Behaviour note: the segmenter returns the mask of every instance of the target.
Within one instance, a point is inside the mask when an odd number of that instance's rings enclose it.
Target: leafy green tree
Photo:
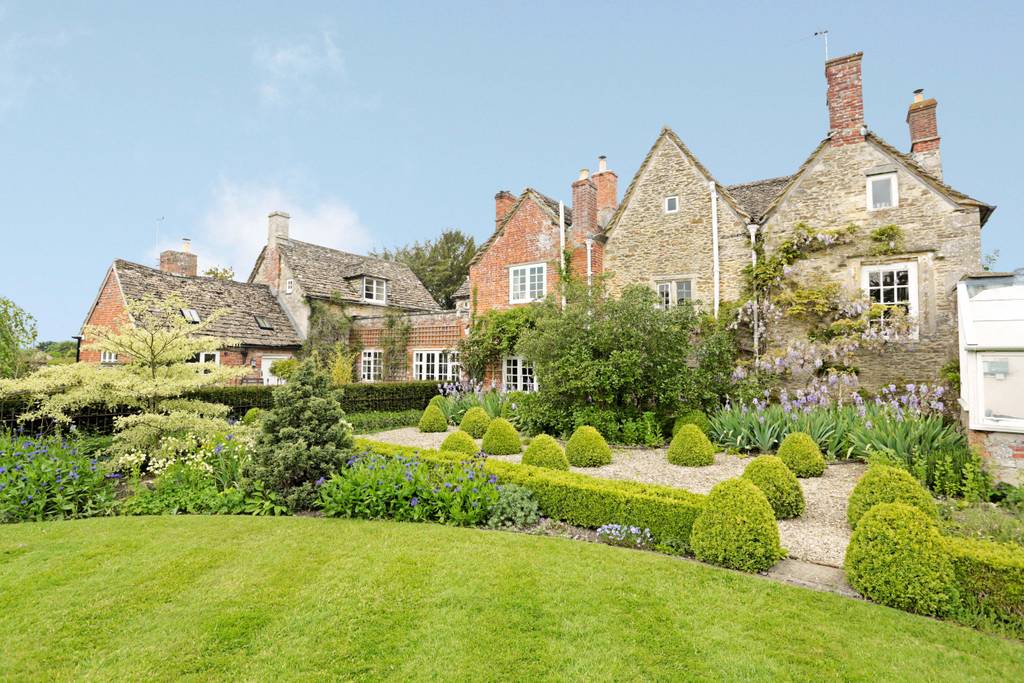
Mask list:
[[[234,269],[230,266],[210,266],[203,272],[203,276],[224,280],[234,280],[235,276]]]
[[[45,364],[52,365],[60,365],[72,363],[76,361],[77,344],[75,340],[65,340],[61,341],[47,341],[39,342],[35,348],[46,356]]]
[[[469,264],[476,252],[476,246],[474,238],[456,229],[447,229],[435,240],[428,240],[422,243],[418,242],[391,250],[386,249],[372,254],[377,257],[402,263],[408,266],[421,281],[437,302],[445,308],[452,308],[454,304],[453,295],[466,278],[469,271]]]
[[[28,370],[24,351],[35,342],[37,333],[35,319],[9,299],[0,296],[0,378],[19,377]]]

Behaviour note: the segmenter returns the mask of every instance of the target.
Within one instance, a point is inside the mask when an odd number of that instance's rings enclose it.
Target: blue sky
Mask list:
[[[1020,168],[1024,153],[1019,40],[1024,24],[1018,3],[898,2],[877,6],[849,3],[470,2],[466,3],[226,2],[0,2],[0,206],[3,210],[0,291],[36,316],[42,340],[75,335],[110,262],[116,257],[152,264],[159,250],[191,237],[201,266],[230,264],[243,279],[266,236],[266,213],[279,209],[292,213],[292,236],[355,251],[431,238],[451,226],[485,239],[493,227],[493,194],[501,188],[518,192],[527,184],[566,201],[576,172],[606,154],[623,190],[663,124],[672,126],[722,183],[732,183],[792,173],[827,131],[822,43],[810,34],[827,27],[833,56],[863,49],[866,120],[872,129],[902,150],[909,146],[904,114],[916,87],[937,98],[945,177],[955,187],[999,207],[982,234],[985,252],[999,251],[998,270],[1024,266],[1024,206]]]

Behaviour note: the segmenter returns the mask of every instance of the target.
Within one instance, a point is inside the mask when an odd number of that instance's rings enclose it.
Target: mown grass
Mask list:
[[[817,593],[665,556],[560,539],[430,525],[302,518],[190,517],[111,518],[0,527],[0,631],[3,680],[326,680],[330,679],[477,680],[1021,680],[1024,669],[1024,644],[854,600]]]

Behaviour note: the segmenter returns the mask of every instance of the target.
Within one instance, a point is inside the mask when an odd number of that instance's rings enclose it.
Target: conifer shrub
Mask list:
[[[776,519],[785,519],[798,517],[804,512],[805,502],[801,487],[796,477],[779,457],[764,454],[752,460],[746,467],[742,476],[753,483],[763,492],[773,510]]]
[[[764,572],[786,555],[781,547],[778,529],[772,508],[764,494],[749,480],[738,478],[722,481],[712,489],[703,508],[694,523],[690,542],[696,559],[717,565],[749,572]]]
[[[482,438],[484,435],[491,421],[490,417],[482,407],[474,406],[467,410],[460,424],[460,428],[474,438]]]
[[[689,410],[679,415],[675,420],[672,429],[673,438],[683,426],[688,424],[697,426],[704,434],[708,434],[711,426],[709,418],[701,410]]]
[[[460,429],[449,434],[441,445],[440,451],[446,451],[466,454],[472,456],[477,454],[480,450],[472,436]]]
[[[610,464],[612,459],[611,450],[606,441],[594,427],[583,425],[575,430],[567,443],[565,451],[569,464],[576,467],[595,467]]]
[[[431,404],[424,411],[418,423],[419,431],[427,433],[437,433],[447,431],[448,425],[446,418],[440,409],[437,405]]]
[[[792,432],[785,437],[778,449],[777,455],[796,476],[801,478],[821,476],[825,470],[826,462],[817,444],[808,434],[801,432]]]
[[[559,443],[549,435],[540,434],[531,441],[524,454],[522,460],[523,464],[560,470],[568,470],[569,464],[565,452]]]
[[[693,424],[684,424],[678,431],[670,443],[667,454],[668,461],[673,464],[690,467],[712,465],[714,461],[715,449],[703,431],[697,426]]]
[[[503,418],[495,418],[490,423],[483,437],[482,450],[488,455],[508,455],[520,453],[522,449],[520,436],[510,422]]]
[[[866,597],[882,604],[904,610],[932,616],[946,616],[958,608],[959,598],[953,566],[935,521],[916,507],[902,503],[881,503],[871,508],[860,520],[852,536],[846,553],[845,568],[850,585]]]
[[[931,494],[908,472],[900,468],[879,464],[871,465],[855,486],[848,501],[847,516],[850,527],[856,529],[861,518],[874,506],[881,503],[903,503],[917,508],[930,518],[936,519],[938,514],[937,508]]]

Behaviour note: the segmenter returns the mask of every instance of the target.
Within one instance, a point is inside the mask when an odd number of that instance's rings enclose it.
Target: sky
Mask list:
[[[937,100],[945,180],[961,191],[999,207],[983,230],[984,253],[999,253],[993,269],[1024,268],[1024,182],[1020,35],[1024,29],[1024,3],[896,2],[876,6],[845,2],[434,2],[0,2],[0,293],[36,316],[40,339],[67,339],[77,333],[110,264],[116,257],[155,266],[159,251],[190,237],[201,268],[229,265],[244,280],[266,238],[268,212],[289,211],[292,237],[357,252],[431,239],[447,228],[458,228],[484,241],[493,229],[494,193],[531,186],[569,203],[571,182],[602,153],[619,176],[620,195],[664,124],[672,127],[721,183],[730,184],[792,173],[827,132],[823,42],[812,33],[827,28],[832,57],[862,50],[867,126],[900,149],[910,146],[905,114],[916,87]]]

